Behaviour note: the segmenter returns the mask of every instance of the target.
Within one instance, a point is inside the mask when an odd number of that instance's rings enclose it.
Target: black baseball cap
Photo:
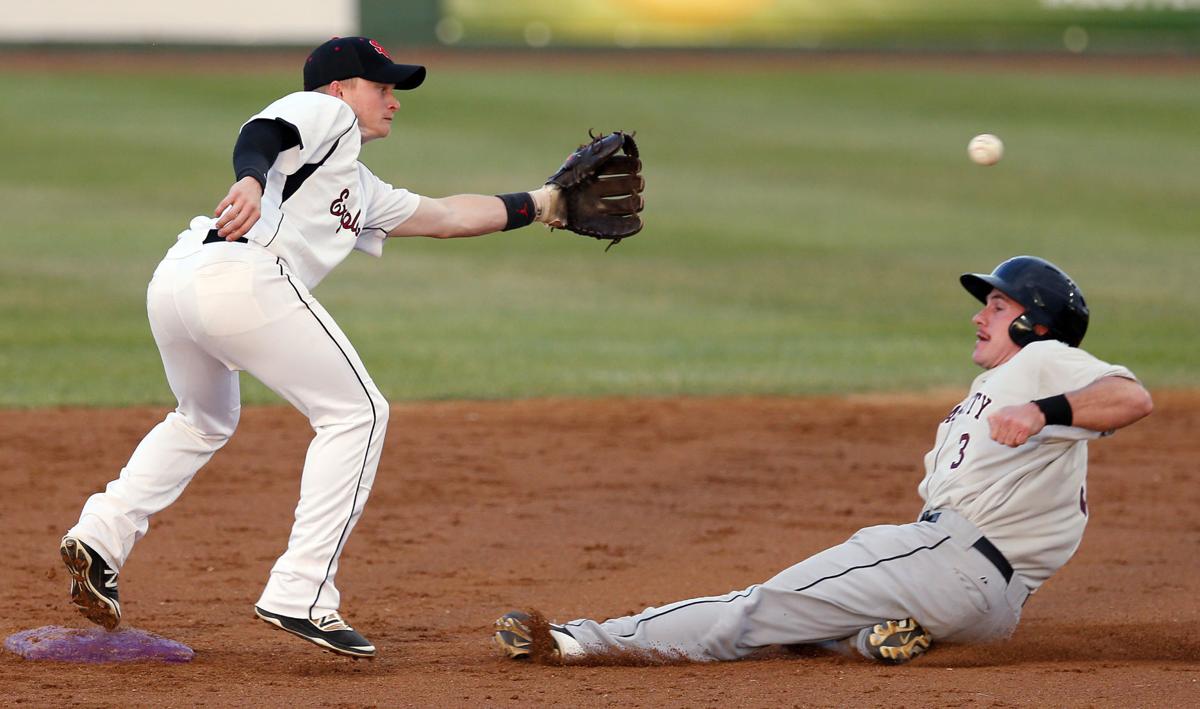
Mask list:
[[[394,63],[387,51],[377,42],[367,37],[336,37],[315,48],[308,57],[303,70],[304,90],[309,91],[333,82],[351,78],[363,78],[380,83],[394,84],[397,89],[408,90],[417,88],[425,79],[426,71],[424,66]]]

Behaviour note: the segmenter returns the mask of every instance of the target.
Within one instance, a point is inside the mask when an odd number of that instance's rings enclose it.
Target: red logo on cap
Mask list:
[[[376,52],[382,55],[390,60],[391,59],[390,55],[377,41],[373,40],[369,40],[369,44],[374,48]]]

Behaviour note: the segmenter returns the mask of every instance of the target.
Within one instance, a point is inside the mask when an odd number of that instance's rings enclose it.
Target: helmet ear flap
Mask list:
[[[1038,335],[1035,328],[1035,324],[1030,318],[1028,313],[1024,313],[1012,321],[1008,330],[1010,338],[1018,347],[1023,347],[1033,342],[1044,338]]]

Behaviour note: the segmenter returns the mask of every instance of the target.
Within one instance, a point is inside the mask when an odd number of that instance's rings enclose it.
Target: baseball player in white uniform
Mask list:
[[[508,656],[571,660],[596,655],[659,653],[698,661],[735,660],[769,645],[819,645],[889,663],[902,663],[927,650],[932,639],[954,642],[979,642],[1008,638],[1017,625],[1023,604],[1078,548],[1088,517],[1086,481],[1087,442],[1141,419],[1152,411],[1151,398],[1126,367],[1105,363],[1079,348],[1090,316],[1081,292],[1064,272],[1042,259],[1022,255],[1003,262],[990,274],[963,274],[961,284],[985,306],[972,318],[977,332],[972,361],[983,368],[964,399],[939,424],[934,446],[925,457],[925,476],[917,490],[926,504],[915,523],[864,528],[842,544],[812,556],[765,582],[723,595],[690,599],[603,622],[584,619],[550,625],[519,611],[498,619],[494,639]]]
[[[359,161],[361,143],[388,136],[399,104],[392,91],[415,89],[425,79],[425,67],[395,63],[379,44],[362,36],[332,39],[313,50],[304,67],[304,91],[280,97],[243,125],[234,152],[236,181],[211,217],[195,217],[160,262],[147,289],[148,319],[178,406],[142,440],[118,478],[87,500],[77,524],[63,538],[59,550],[71,576],[71,598],[87,618],[111,630],[121,621],[117,576],[152,515],[174,502],[194,475],[232,435],[240,418],[239,371],[247,371],[308,416],[315,432],[303,469],[300,498],[286,551],[277,560],[254,610],[259,618],[338,654],[373,657],[376,647],[339,617],[340,593],[335,583],[340,553],[361,514],[372,487],[388,421],[388,406],[349,340],[310,291],[354,249],[380,256],[385,238],[422,235],[441,238],[475,236],[557,218],[554,187],[502,195],[457,195],[436,200],[386,184]]]

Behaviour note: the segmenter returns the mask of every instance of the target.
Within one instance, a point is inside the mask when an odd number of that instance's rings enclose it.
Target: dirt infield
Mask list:
[[[187,643],[197,652],[189,665],[72,665],[32,662],[0,650],[3,704],[35,706],[811,706],[1200,706],[1200,566],[1195,559],[1200,543],[1200,394],[1156,392],[1156,414],[1112,439],[1093,444],[1089,496],[1094,514],[1078,556],[1030,601],[1014,639],[991,647],[941,646],[909,666],[891,668],[834,657],[798,656],[775,650],[737,663],[651,667],[546,667],[502,660],[489,643],[490,622],[509,608],[534,607],[557,619],[624,614],[664,602],[745,587],[869,524],[910,520],[919,509],[920,460],[954,395],[819,399],[727,399],[465,402],[395,406],[380,472],[368,508],[342,559],[343,611],[381,650],[375,661],[351,661],[323,653],[252,618],[252,605],[287,536],[309,429],[301,415],[284,408],[247,409],[235,439],[200,473],[178,503],[157,517],[121,575],[125,623]],[[87,625],[66,603],[67,579],[57,559],[57,539],[73,521],[86,495],[103,487],[164,409],[0,411],[5,444],[0,450],[3,529],[15,551],[4,560],[5,606],[0,635],[51,624]]]

